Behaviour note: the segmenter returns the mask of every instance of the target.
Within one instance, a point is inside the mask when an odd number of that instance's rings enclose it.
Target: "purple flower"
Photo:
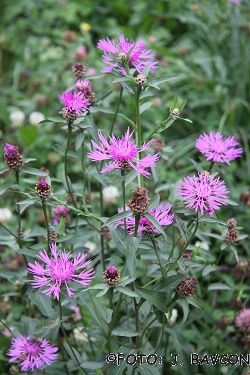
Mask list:
[[[80,115],[84,110],[88,110],[89,104],[89,100],[85,98],[83,93],[81,92],[71,94],[73,93],[69,91],[67,92],[62,92],[62,94],[58,96],[61,100],[61,103],[65,105],[63,109],[65,113],[70,113],[75,111],[76,115]]]
[[[131,39],[130,41],[122,34],[118,35],[119,40],[118,44],[108,38],[99,41],[97,45],[98,48],[104,51],[103,57],[104,61],[108,66],[101,71],[108,73],[117,68],[122,74],[127,75],[127,73],[124,67],[124,62],[128,63],[129,67],[132,67],[136,69],[138,73],[142,73],[143,69],[150,63],[150,72],[153,72],[157,67],[157,62],[153,61],[154,55],[150,53],[150,50],[145,49],[145,43],[141,41],[137,41],[135,42]]]
[[[77,80],[77,81],[74,88],[76,93],[81,92],[85,94],[85,96],[87,95],[84,93],[90,93],[92,90],[92,82],[89,80]]]
[[[15,159],[18,154],[18,147],[13,145],[11,145],[7,143],[6,142],[4,149],[4,160],[5,162],[8,158]]]
[[[156,210],[150,210],[149,212],[161,226],[167,226],[173,223],[174,218],[174,214],[169,213],[172,207],[171,203],[167,203],[164,207],[162,203],[157,206]],[[140,237],[144,234],[148,235],[152,235],[154,233],[160,233],[156,227],[145,217],[141,217],[139,221],[138,230],[137,236]],[[135,217],[131,216],[126,218],[126,229],[129,235],[133,236],[135,227]],[[116,222],[116,226],[120,225],[124,230],[124,220],[119,220]],[[117,211],[122,212],[121,208]]]
[[[222,204],[226,205],[228,201],[228,197],[225,195],[229,192],[224,183],[224,181],[219,178],[215,178],[207,172],[199,173],[199,176],[187,177],[184,178],[184,182],[181,182],[179,188],[179,195],[183,200],[186,208],[193,208],[196,212],[200,210],[202,215],[204,212],[210,215],[214,214],[214,210],[218,210]]]
[[[10,348],[7,353],[8,356],[13,357],[8,361],[11,362],[19,361],[20,363],[21,371],[34,371],[36,366],[37,370],[38,369],[42,368],[45,364],[50,365],[59,355],[54,353],[57,352],[58,348],[52,345],[51,345],[49,341],[41,338],[32,338],[29,336],[20,336],[12,339]]]
[[[249,331],[250,329],[250,308],[245,308],[240,311],[240,313],[236,316],[235,320],[236,326],[242,331]]]
[[[121,139],[117,138],[113,135],[109,138],[110,144],[100,131],[98,134],[100,139],[102,143],[100,146],[93,141],[91,141],[96,150],[89,152],[87,156],[94,161],[113,160],[112,164],[104,168],[100,173],[103,173],[111,170],[112,169],[117,169],[127,170],[132,168],[144,176],[147,177],[151,174],[144,169],[146,168],[154,166],[159,157],[159,154],[153,155],[148,155],[141,159],[135,157],[138,153],[144,151],[153,143],[153,139],[147,143],[144,143],[140,150],[136,145],[135,142],[130,140],[133,134],[133,131],[130,135],[130,131],[129,127],[125,135]]]
[[[56,207],[52,209],[52,214],[54,214],[55,215],[53,219],[53,222],[60,222],[60,218],[62,217],[66,218],[70,210],[65,206],[60,205],[56,206]]]
[[[223,139],[223,135],[219,132],[215,133],[211,132],[208,134],[205,133],[199,137],[196,141],[196,148],[205,156],[207,161],[218,162],[224,162],[230,165],[230,161],[233,160],[241,155],[243,151],[242,148],[236,148],[239,144],[237,140],[234,136],[230,136]]]
[[[49,259],[45,249],[39,252],[38,258],[45,263],[46,267],[44,268],[35,260],[35,264],[29,263],[28,271],[33,274],[35,281],[31,283],[34,288],[46,288],[41,292],[47,295],[53,294],[55,298],[59,300],[59,295],[61,291],[61,287],[65,285],[69,297],[75,295],[68,285],[68,281],[74,281],[85,286],[89,285],[94,276],[94,270],[93,268],[79,272],[82,269],[88,266],[93,261],[89,260],[85,262],[84,261],[86,254],[82,253],[76,254],[69,253],[65,251],[58,251],[55,242],[50,246],[52,255]]]

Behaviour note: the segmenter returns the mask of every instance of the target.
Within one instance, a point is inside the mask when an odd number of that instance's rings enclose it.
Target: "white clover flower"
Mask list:
[[[168,320],[170,326],[174,324],[176,322],[178,315],[178,310],[174,308],[172,311],[171,317],[169,319],[169,313],[165,313],[166,317]]]
[[[35,111],[30,114],[29,119],[30,124],[34,125],[35,126],[39,126],[39,123],[45,119],[45,117],[41,112]]]
[[[73,329],[73,334],[76,341],[81,344],[88,344],[90,340],[91,341],[94,342],[98,341],[93,337],[90,337],[87,333],[82,330],[86,329],[83,327],[80,327]]]
[[[1,224],[5,224],[9,222],[12,216],[12,212],[7,208],[0,208],[0,222]]]
[[[103,189],[103,195],[104,203],[107,204],[112,204],[116,203],[116,198],[120,196],[120,193],[117,187],[115,186],[108,186]]]
[[[9,118],[13,125],[17,127],[21,126],[22,125],[25,118],[25,116],[24,112],[18,109],[17,110],[13,110],[10,114]]]

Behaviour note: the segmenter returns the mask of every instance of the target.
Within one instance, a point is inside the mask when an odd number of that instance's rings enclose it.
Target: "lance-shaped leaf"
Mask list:
[[[167,237],[165,233],[163,228],[151,214],[147,212],[147,213],[144,214],[144,215],[153,225],[165,238],[167,241]]]
[[[121,220],[133,215],[134,214],[130,211],[124,211],[122,212],[117,214],[113,216],[108,220],[107,220],[103,226],[109,226],[109,225],[114,223],[118,221],[119,220]]]
[[[144,288],[138,287],[134,289],[139,295],[154,306],[159,310],[165,313],[168,311],[168,310],[165,303],[166,299],[165,294],[164,292],[160,292],[155,290],[146,289]]]
[[[53,319],[49,318],[39,325],[35,327],[34,334],[38,334],[56,327],[60,325],[60,321],[57,317],[57,319]]]

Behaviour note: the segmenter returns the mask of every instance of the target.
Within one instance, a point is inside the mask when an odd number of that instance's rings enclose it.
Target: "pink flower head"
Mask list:
[[[205,133],[199,137],[196,141],[196,148],[205,156],[207,161],[218,162],[224,162],[230,165],[230,161],[242,155],[243,149],[241,148],[236,148],[239,144],[237,140],[234,136],[230,136],[223,139],[223,135],[219,132],[215,133],[211,132],[208,134]]]
[[[202,214],[207,213],[211,216],[214,212],[214,210],[219,210],[219,208],[222,204],[226,205],[228,201],[228,197],[225,195],[229,192],[224,183],[224,181],[219,178],[215,178],[207,172],[199,173],[199,176],[185,177],[183,182],[180,183],[179,188],[179,195],[183,200],[186,208],[193,208],[196,212],[200,210]]]
[[[58,355],[57,353],[58,348],[52,345],[51,345],[49,341],[41,338],[32,338],[29,336],[20,336],[12,339],[10,348],[7,352],[7,355],[10,356],[9,362],[13,362],[18,361],[20,362],[21,371],[34,371],[35,368],[40,369],[46,364],[50,366],[52,362],[57,359]]]
[[[102,142],[100,146],[92,140],[91,142],[96,149],[88,153],[87,157],[91,158],[93,162],[94,161],[111,160],[113,161],[111,165],[107,165],[100,173],[103,173],[111,170],[112,169],[118,169],[127,170],[132,168],[145,177],[149,177],[150,173],[144,169],[146,168],[155,166],[159,156],[158,154],[152,155],[148,155],[141,159],[135,157],[138,153],[146,150],[153,143],[153,139],[147,143],[144,143],[140,150],[139,150],[134,141],[129,140],[133,136],[133,131],[130,135],[130,131],[129,127],[125,135],[121,138],[117,138],[113,135],[109,138],[110,144],[100,131],[98,134],[99,138]]]
[[[167,226],[173,223],[174,218],[174,214],[169,213],[172,207],[171,203],[167,203],[164,207],[162,203],[157,206],[157,209],[149,211],[149,212],[161,226]],[[144,234],[152,235],[154,233],[159,233],[158,229],[145,217],[141,217],[139,223],[137,236],[140,237]],[[133,236],[135,227],[135,217],[131,216],[126,218],[126,229],[129,235]],[[124,220],[119,220],[116,222],[116,226],[120,225],[124,230]],[[122,210],[120,209],[117,211],[122,212]]]
[[[62,109],[67,113],[71,112],[75,112],[79,116],[84,110],[88,110],[89,108],[89,100],[85,98],[83,93],[81,92],[75,93],[75,91],[72,95],[72,91],[67,91],[69,92],[62,92],[62,94],[58,96],[61,100],[61,103],[65,105],[66,106]]]
[[[52,209],[52,214],[54,214],[55,215],[53,219],[53,222],[60,222],[60,218],[62,217],[66,218],[70,210],[65,206],[60,205],[56,206],[56,207]]]
[[[237,327],[242,331],[250,331],[250,308],[244,308],[244,309],[240,311],[240,313],[236,316],[235,321]]]
[[[80,307],[72,305],[69,307],[74,311],[73,318],[75,322],[80,320],[82,319],[81,310],[80,312]]]
[[[107,67],[102,69],[103,72],[110,72],[117,68],[122,74],[127,75],[127,73],[124,67],[125,60],[131,68],[132,67],[136,69],[138,73],[142,73],[143,69],[150,63],[150,72],[153,72],[157,67],[157,62],[153,61],[154,55],[150,53],[150,50],[145,49],[145,43],[142,41],[137,41],[135,42],[131,39],[130,41],[122,34],[118,35],[119,40],[118,44],[108,38],[100,40],[97,45],[98,48],[104,51],[103,58],[104,62],[108,65]]]
[[[107,271],[111,274],[113,274],[117,271],[115,267],[111,266],[110,265]]]
[[[18,154],[18,147],[16,146],[11,145],[7,143],[6,142],[4,149],[4,160],[5,162],[7,158],[15,159]]]
[[[76,254],[69,253],[65,251],[58,251],[55,242],[51,246],[51,257],[48,256],[45,249],[39,252],[38,258],[45,263],[45,269],[35,260],[35,264],[29,263],[28,272],[33,273],[35,281],[31,283],[34,288],[43,288],[45,289],[41,292],[47,295],[53,294],[55,298],[59,300],[59,295],[61,291],[61,287],[65,285],[69,297],[75,295],[68,285],[71,280],[85,286],[89,285],[94,276],[94,269],[92,268],[88,270],[81,270],[88,266],[93,261],[89,260],[85,262],[84,261],[86,254],[82,253]]]
[[[92,89],[92,82],[89,80],[78,80],[76,83],[74,88],[76,93],[81,92],[85,94],[86,97],[86,93],[91,93]]]

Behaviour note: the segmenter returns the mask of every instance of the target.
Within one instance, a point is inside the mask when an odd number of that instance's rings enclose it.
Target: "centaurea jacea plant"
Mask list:
[[[89,285],[93,278],[96,271],[92,268],[86,271],[86,267],[91,264],[92,260],[85,261],[86,255],[85,253],[74,254],[69,252],[58,250],[56,244],[54,243],[50,246],[51,250],[51,256],[49,257],[45,249],[41,250],[37,258],[45,264],[45,268],[35,260],[35,264],[29,263],[28,271],[33,274],[35,280],[30,284],[35,288],[42,289],[42,293],[49,295],[53,295],[55,299],[59,300],[60,293],[63,286],[65,286],[69,297],[74,295],[73,289],[69,287],[69,282],[74,281],[84,286]]]

